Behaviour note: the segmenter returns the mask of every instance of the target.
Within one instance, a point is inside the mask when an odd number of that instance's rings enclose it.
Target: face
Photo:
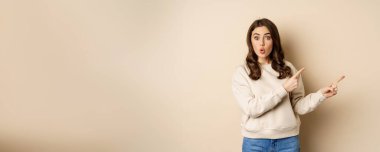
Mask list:
[[[273,41],[270,33],[267,27],[263,26],[259,27],[257,27],[253,30],[251,38],[253,48],[255,52],[258,57],[260,63],[267,62],[268,62],[269,56],[270,52],[271,53],[273,46]]]

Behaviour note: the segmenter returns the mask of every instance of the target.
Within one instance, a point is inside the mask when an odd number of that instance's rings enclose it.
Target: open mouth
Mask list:
[[[261,54],[265,54],[265,49],[264,48],[260,48],[259,53]]]

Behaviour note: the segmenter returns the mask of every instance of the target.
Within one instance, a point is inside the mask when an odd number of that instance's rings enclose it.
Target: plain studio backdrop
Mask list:
[[[307,152],[379,152],[380,125],[378,109],[380,105],[379,97],[380,13],[380,1],[343,0],[309,1],[293,1],[161,0],[135,1],[113,0],[0,0],[0,151],[5,152],[165,152],[241,152],[242,137],[240,133],[240,112],[231,90],[232,73],[237,65],[243,64],[248,50],[245,41],[247,29],[255,19],[267,18],[273,21],[279,29],[286,57],[299,69],[305,67],[303,78],[307,93],[313,92],[333,82],[341,75],[347,76],[339,85],[339,95],[327,100],[313,112],[301,117],[301,150]]]

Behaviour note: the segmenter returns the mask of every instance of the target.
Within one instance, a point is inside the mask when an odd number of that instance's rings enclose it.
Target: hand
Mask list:
[[[298,87],[298,80],[301,74],[304,70],[306,68],[301,68],[297,73],[290,78],[286,80],[286,81],[283,85],[283,86],[287,92],[291,92]]]
[[[321,93],[327,98],[331,97],[337,94],[338,89],[337,86],[338,83],[345,78],[345,76],[341,76],[338,80],[331,84],[330,86],[326,87],[320,89]]]

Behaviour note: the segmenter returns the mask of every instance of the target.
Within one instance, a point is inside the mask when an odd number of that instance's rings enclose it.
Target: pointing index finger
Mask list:
[[[293,77],[293,78],[297,78],[298,79],[300,75],[305,69],[306,68],[301,68],[300,70],[296,72],[296,73]]]
[[[340,82],[340,81],[344,79],[346,77],[343,75],[338,79],[336,79],[338,80],[333,83],[336,85]]]

